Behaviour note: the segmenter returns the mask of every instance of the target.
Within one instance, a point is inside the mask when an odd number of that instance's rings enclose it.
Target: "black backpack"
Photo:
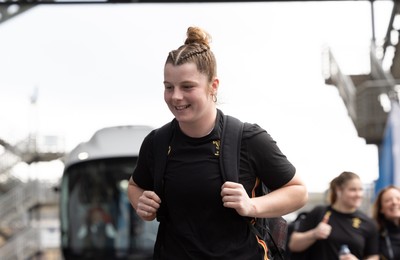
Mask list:
[[[219,160],[223,181],[228,181],[238,182],[239,176],[240,151],[243,128],[244,123],[237,119],[227,115],[223,115],[224,118],[221,139]],[[267,250],[268,248],[269,259],[284,259],[283,255],[286,248],[287,232],[287,221],[282,217],[274,218],[259,218],[247,219],[250,227],[253,233],[266,242]],[[164,181],[163,177],[167,159],[167,153],[170,141],[172,137],[174,123],[170,122],[155,131],[154,140],[154,190],[160,198],[163,198],[164,192]],[[166,216],[165,209],[161,205],[157,212],[157,219],[160,223],[159,234],[163,231],[163,220]],[[256,196],[260,196],[268,193],[268,188],[261,182],[256,191]],[[160,249],[161,245],[156,243],[155,248]],[[154,251],[160,253],[161,250]],[[154,259],[158,259],[156,255]]]

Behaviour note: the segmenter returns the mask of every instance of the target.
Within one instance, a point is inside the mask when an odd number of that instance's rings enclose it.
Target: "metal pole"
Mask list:
[[[372,33],[372,40],[374,44],[376,44],[375,27],[375,23],[374,6],[374,0],[369,1],[371,2],[371,17]]]

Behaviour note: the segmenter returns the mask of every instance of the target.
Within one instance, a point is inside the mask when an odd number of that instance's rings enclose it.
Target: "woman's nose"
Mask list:
[[[174,88],[172,95],[172,98],[176,100],[182,99],[182,91],[178,88]]]

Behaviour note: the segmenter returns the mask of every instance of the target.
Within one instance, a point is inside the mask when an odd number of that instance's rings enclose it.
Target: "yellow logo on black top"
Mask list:
[[[362,221],[358,218],[356,217],[352,219],[352,223],[353,223],[352,225],[353,227],[358,229],[360,226]]]
[[[215,150],[214,155],[218,157],[220,154],[220,140],[215,140],[211,143],[213,143],[214,146],[215,144]]]

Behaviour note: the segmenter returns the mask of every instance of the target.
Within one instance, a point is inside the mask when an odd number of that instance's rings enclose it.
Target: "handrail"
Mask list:
[[[36,228],[28,228],[22,232],[17,236],[0,248],[0,259],[5,260],[22,260],[27,259],[37,253],[42,251],[41,244],[37,242],[40,241],[40,229]]]
[[[21,161],[21,158],[16,155],[8,150],[6,149],[0,156],[0,162],[1,160],[0,167],[0,174],[6,173],[8,171]]]
[[[371,45],[370,53],[371,73],[373,79],[374,77],[374,83],[375,81],[377,87],[382,87],[386,88],[382,91],[386,93],[390,99],[394,99],[397,100],[398,98],[398,94],[396,91],[396,85],[400,84],[399,83],[399,80],[395,79],[392,74],[387,72],[383,69],[381,60],[378,59],[376,55],[376,47],[374,42],[372,40]]]
[[[383,52],[385,55],[386,50],[389,45],[391,45],[391,41],[390,37],[392,29],[393,29],[393,25],[396,14],[400,11],[400,3],[399,5],[398,1],[393,1],[393,7],[390,19],[388,25],[389,23],[384,39],[383,48]]]
[[[36,205],[41,204],[58,203],[58,196],[55,196],[56,193],[51,194],[52,192],[51,187],[46,183],[41,182],[37,181],[32,181],[26,184],[23,183],[13,189],[4,195],[0,197],[0,227],[9,227],[16,230],[20,230],[24,228],[28,225],[27,219],[23,217],[27,213],[29,209]]]
[[[373,79],[378,80],[386,80],[388,84],[394,87],[396,83],[394,77],[389,73],[388,73],[383,69],[381,61],[377,58],[376,53],[376,48],[375,43],[371,40],[370,55],[371,75]]]
[[[57,193],[55,193],[49,183],[36,181],[32,181],[26,184],[22,184],[0,197],[0,227],[7,227],[11,229],[12,236],[0,249],[0,259],[25,259],[42,250],[42,246],[40,238],[40,229],[30,227],[28,216],[29,210],[36,205],[54,203],[58,203],[58,198]]]
[[[13,145],[0,138],[0,144],[4,147],[6,152],[13,154],[21,159],[19,161],[23,161],[29,164],[33,162],[42,161],[49,161],[59,159],[65,155],[65,146],[64,139],[58,136],[54,136],[48,135],[44,136],[38,135],[40,136],[33,135],[26,138]],[[4,172],[0,170],[0,174]]]
[[[334,56],[330,48],[326,47],[323,51],[323,57],[326,59],[323,64],[323,71],[325,79],[330,79],[334,85],[338,88],[340,94],[346,106],[349,116],[353,121],[356,117],[356,111],[354,106],[355,102],[354,102],[356,94],[356,89],[350,77],[342,72],[339,65]]]

